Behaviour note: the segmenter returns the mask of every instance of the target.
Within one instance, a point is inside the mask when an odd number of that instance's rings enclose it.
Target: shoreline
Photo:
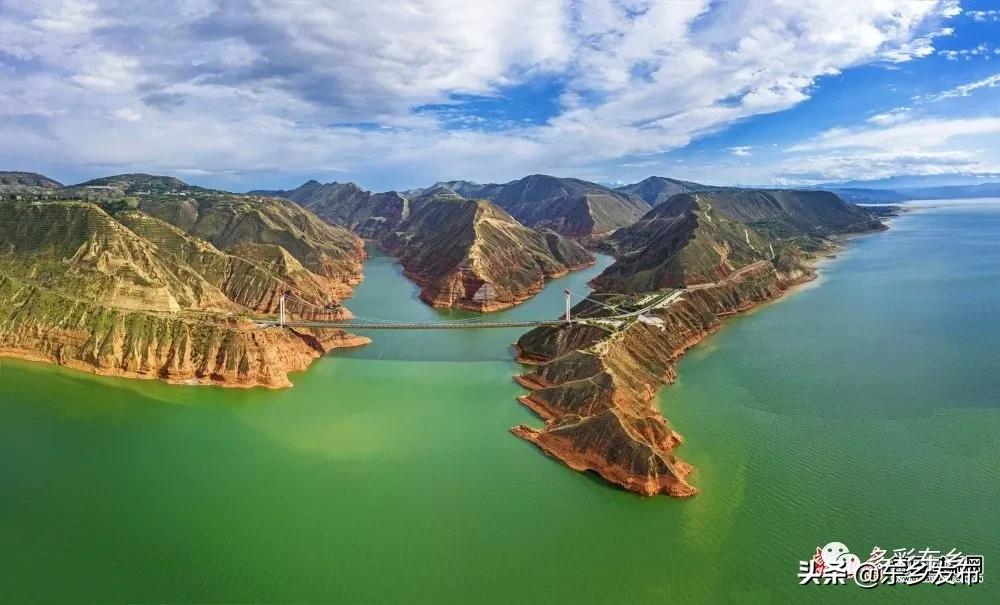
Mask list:
[[[500,302],[481,303],[465,298],[452,299],[447,297],[439,297],[430,289],[436,280],[426,278],[418,272],[409,270],[397,256],[396,260],[403,268],[403,276],[416,286],[419,291],[418,298],[430,307],[438,309],[454,309],[480,313],[491,313],[511,309],[533,298],[545,289],[550,281],[564,277],[569,274],[593,266],[598,262],[596,258],[586,263],[578,265],[567,265],[564,270],[549,274],[543,274],[539,281],[534,283],[526,290],[520,293],[513,294],[513,300]]]
[[[837,259],[853,238],[884,232],[880,230],[833,239],[829,247],[804,262],[800,273],[781,276],[771,264],[764,273],[777,276],[770,288],[753,289],[735,297],[733,307],[721,311],[707,305],[712,300],[721,300],[742,288],[742,281],[691,291],[693,301],[684,296],[665,310],[661,319],[668,317],[679,341],[667,350],[660,349],[659,359],[641,356],[657,349],[656,340],[669,340],[653,329],[632,324],[617,332],[585,338],[572,348],[557,345],[553,354],[540,353],[522,342],[531,332],[525,334],[513,347],[514,361],[531,368],[512,377],[526,392],[517,397],[518,402],[533,412],[543,423],[541,429],[522,424],[511,428],[513,434],[533,444],[548,456],[577,471],[593,471],[606,481],[645,497],[661,494],[687,498],[698,493],[698,488],[687,483],[686,478],[697,469],[673,455],[673,449],[684,440],[667,420],[657,398],[665,387],[676,382],[676,366],[687,352],[701,344],[727,324],[729,318],[750,314],[764,307],[781,301],[803,289],[821,284],[824,268]],[[642,455],[657,459],[665,471],[657,475],[624,472],[620,462],[614,462],[623,445],[617,445],[604,456],[591,444],[595,440],[623,442],[626,448],[641,449]],[[605,433],[564,437],[570,422],[575,427],[611,411],[624,423],[609,435]],[[565,359],[585,349],[597,360],[596,374],[582,377],[563,367]],[[655,442],[637,436],[635,428],[627,428],[629,417],[642,424],[653,420],[673,437]],[[685,313],[674,305],[695,309],[712,308],[713,318],[706,324],[676,324]],[[639,363],[634,363],[637,351],[629,351],[628,338],[633,340],[631,347],[641,349]],[[580,390],[579,384],[586,381],[605,385]],[[557,333],[542,340],[559,341],[561,336]],[[553,381],[550,376],[565,372]],[[633,383],[631,390],[621,386]],[[641,333],[630,336],[629,331]]]
[[[307,370],[314,361],[336,349],[360,347],[370,343],[370,338],[345,332],[345,337],[326,345],[323,351],[312,349],[316,352],[308,361],[295,367],[283,368],[284,380],[268,382],[258,380],[240,381],[228,380],[218,373],[204,376],[178,377],[164,376],[155,371],[147,372],[130,371],[119,368],[104,368],[72,358],[61,359],[53,355],[46,355],[33,350],[10,347],[0,347],[0,359],[6,358],[64,368],[89,375],[128,380],[145,380],[156,381],[173,386],[216,387],[231,389],[243,389],[262,388],[270,390],[286,389],[294,386],[288,375]]]

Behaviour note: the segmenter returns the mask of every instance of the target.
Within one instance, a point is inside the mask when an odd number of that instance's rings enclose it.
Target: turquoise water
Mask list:
[[[293,389],[243,391],[110,379],[9,359],[0,360],[0,554],[5,572],[0,602],[631,602],[792,602],[796,601],[997,602],[1000,594],[992,572],[1000,554],[998,456],[1000,452],[1000,354],[1000,202],[940,203],[894,219],[891,231],[855,239],[818,281],[782,301],[732,321],[681,361],[678,383],[660,393],[664,414],[687,439],[678,452],[699,469],[691,478],[704,492],[691,500],[641,499],[559,465],[507,432],[512,425],[538,422],[518,404],[509,347],[520,331],[371,332],[372,346],[333,353],[293,379]],[[797,562],[834,539],[865,555],[871,546],[955,549],[986,555],[987,583],[978,587],[798,587]],[[348,306],[365,316],[420,320],[469,315],[428,309],[389,257],[370,259],[364,282]],[[507,314],[522,318],[558,315],[564,286],[580,293],[601,265],[553,282],[542,294]]]

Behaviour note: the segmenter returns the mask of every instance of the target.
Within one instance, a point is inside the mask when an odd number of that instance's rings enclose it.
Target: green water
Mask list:
[[[890,231],[857,239],[816,284],[731,323],[681,361],[679,382],[660,396],[665,415],[687,439],[679,453],[699,468],[692,479],[704,492],[691,500],[641,499],[559,465],[507,432],[516,423],[537,421],[513,399],[520,393],[508,347],[519,331],[373,332],[374,344],[321,359],[286,391],[242,391],[109,379],[8,359],[0,361],[0,602],[548,602],[561,603],[797,601],[998,602],[1000,399],[1000,202],[944,204],[896,218]],[[797,562],[834,539],[865,555],[872,546],[953,548],[986,555],[986,583],[978,587],[798,587]],[[430,320],[443,315],[421,304],[390,258],[376,257],[350,306],[366,316]],[[509,317],[552,316],[561,308],[563,287],[579,292],[601,266],[560,279]]]

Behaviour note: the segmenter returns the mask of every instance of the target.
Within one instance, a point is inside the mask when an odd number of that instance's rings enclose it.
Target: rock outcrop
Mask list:
[[[594,471],[612,483],[645,496],[660,494],[689,497],[698,491],[688,480],[693,469],[673,453],[682,438],[668,424],[653,402],[658,387],[675,379],[675,362],[688,349],[720,326],[724,318],[774,299],[793,286],[813,278],[809,254],[835,245],[827,235],[884,228],[871,214],[827,195],[763,192],[754,195],[713,192],[675,195],[652,210],[634,225],[620,230],[602,242],[605,249],[616,255],[617,261],[591,282],[597,292],[574,309],[575,324],[536,328],[521,337],[516,346],[519,361],[537,366],[517,380],[531,392],[519,399],[545,422],[541,429],[519,424],[511,430],[577,471]]]
[[[126,310],[104,304],[76,299],[6,276],[0,277],[0,355],[53,363],[98,374],[134,378],[153,378],[179,384],[214,384],[231,387],[263,386],[273,388],[291,386],[288,373],[304,370],[311,361],[332,349],[367,344],[368,339],[337,330],[317,330],[261,329],[250,319],[237,316],[152,313]]]
[[[289,386],[287,373],[304,369],[310,360],[335,347],[360,345],[368,341],[339,330],[298,331],[260,328],[254,316],[276,313],[282,292],[291,293],[287,309],[291,317],[349,318],[340,302],[360,280],[364,244],[346,230],[330,225],[290,202],[189,187],[176,179],[146,175],[121,175],[59,190],[58,195],[14,196],[0,202],[0,345],[0,353],[53,362],[105,374],[232,386]]]
[[[554,232],[529,229],[494,205],[482,200],[470,200],[439,189],[412,201],[409,215],[398,227],[379,241],[382,247],[399,258],[406,275],[421,287],[421,299],[436,307],[453,307],[477,311],[491,311],[511,307],[529,298],[541,290],[546,280],[592,264],[595,260],[591,254],[574,242]]]

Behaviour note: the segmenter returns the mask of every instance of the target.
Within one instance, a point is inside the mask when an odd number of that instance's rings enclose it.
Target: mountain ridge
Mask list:
[[[404,274],[421,288],[420,298],[432,306],[459,308],[476,311],[492,311],[518,304],[538,292],[546,280],[595,262],[593,257],[581,247],[552,231],[535,229],[525,226],[492,202],[464,197],[442,182],[420,191],[420,196],[409,197],[398,192],[370,193],[351,183],[321,183],[310,181],[293,190],[272,192],[300,202],[326,221],[346,227],[362,237],[376,241],[380,247],[399,258],[404,268]]]
[[[48,192],[5,194],[0,201],[0,230],[7,234],[0,246],[0,298],[4,321],[0,326],[0,353],[51,362],[97,373],[184,383],[278,387],[289,386],[288,373],[304,369],[311,360],[336,347],[356,346],[368,341],[339,330],[263,330],[253,321],[256,315],[277,313],[280,296],[289,291],[310,305],[289,304],[290,316],[315,318],[315,307],[328,308],[321,317],[351,317],[339,303],[361,279],[362,240],[285,200],[241,195],[194,187],[175,179],[150,175],[116,175]]]
[[[41,192],[47,190],[57,190],[62,188],[63,184],[40,173],[19,171],[0,171],[0,193],[7,192]]]
[[[406,275],[421,287],[420,299],[435,307],[454,307],[476,311],[494,311],[516,305],[540,291],[545,281],[591,264],[596,261],[584,248],[557,233],[541,231],[524,226],[496,205],[484,200],[471,200],[439,190],[411,200],[410,215],[378,242],[381,247],[399,258]],[[452,238],[442,238],[441,233],[452,233]]]
[[[581,179],[557,177],[543,174],[535,174],[504,183],[481,184],[463,180],[441,181],[427,188],[410,190],[422,194],[439,187],[445,187],[464,197],[484,199],[492,202],[509,213],[518,221],[530,227],[550,229],[569,237],[586,240],[605,235],[638,219],[650,207],[640,197]]]
[[[665,177],[657,176],[651,176],[639,182],[618,187],[614,190],[639,196],[651,207],[657,206],[676,194],[715,189],[713,186]]]
[[[635,221],[650,208],[640,197],[620,193],[602,185],[573,178],[563,178],[540,174],[535,174],[500,185],[485,185],[476,195],[488,199],[507,211],[519,221],[529,226],[549,228],[570,237],[581,238],[599,237]]]

